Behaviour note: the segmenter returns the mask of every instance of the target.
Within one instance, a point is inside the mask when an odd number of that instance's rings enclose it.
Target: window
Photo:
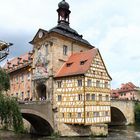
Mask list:
[[[100,87],[100,81],[97,80],[96,83],[96,87]]]
[[[62,113],[62,118],[64,118],[64,113]]]
[[[67,55],[68,48],[65,44],[63,47],[63,55]]]
[[[95,61],[95,64],[98,65],[99,65],[99,61]]]
[[[21,74],[21,81],[24,81],[24,76],[25,75]]]
[[[95,117],[99,117],[99,112],[93,112],[93,116]]]
[[[99,94],[99,101],[102,101],[102,94]]]
[[[27,97],[30,98],[30,91],[28,89],[27,93]]]
[[[103,72],[101,72],[101,76],[103,76]]]
[[[82,85],[82,80],[80,80],[82,79],[78,80],[78,86],[81,87]]]
[[[106,87],[104,88],[108,88],[108,82],[105,82],[104,86]]]
[[[90,117],[90,113],[88,111],[87,113],[87,117]]]
[[[30,80],[30,73],[27,74],[27,79]]]
[[[18,97],[18,93],[16,93],[16,97]]]
[[[62,96],[60,95],[58,95],[58,101],[61,101],[62,100]]]
[[[105,116],[109,116],[109,112],[107,111],[105,111]]]
[[[21,94],[21,98],[23,101],[24,93],[25,92],[22,92]]]
[[[95,100],[95,94],[92,94],[91,97],[94,102]]]
[[[71,63],[67,63],[66,66],[69,67],[73,64]]]
[[[105,97],[107,102],[108,100],[109,102],[109,95],[107,95]]]
[[[68,116],[70,119],[72,117],[72,113],[69,113]]]
[[[79,111],[78,116],[78,118],[81,118],[81,113]]]
[[[82,94],[78,94],[78,100],[81,101],[82,99]]]
[[[16,82],[18,83],[18,75],[16,78]]]
[[[58,81],[57,84],[58,84],[58,88],[61,88],[62,84],[62,81]]]
[[[46,49],[46,55],[48,55],[48,44],[45,45]]]
[[[89,101],[90,99],[90,94],[86,94],[86,100]]]
[[[87,82],[87,86],[90,87],[91,87],[91,79],[88,79]]]
[[[80,61],[80,65],[84,65],[87,60],[83,60],[85,61]]]

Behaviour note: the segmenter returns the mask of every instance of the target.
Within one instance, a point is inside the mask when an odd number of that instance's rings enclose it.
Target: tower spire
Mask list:
[[[69,9],[70,6],[69,5],[65,0],[62,0],[58,5],[58,10],[57,8],[58,16],[58,24],[64,23],[68,25],[69,25],[69,16],[71,12]]]

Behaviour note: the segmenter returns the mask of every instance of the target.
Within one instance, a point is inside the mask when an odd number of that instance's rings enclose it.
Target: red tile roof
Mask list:
[[[26,54],[19,56],[21,57],[16,57],[9,61],[8,60],[6,64],[5,64],[4,68],[8,70],[8,71],[13,69],[14,67],[14,70],[19,66],[25,65],[26,64],[32,61],[29,61],[32,60],[32,53],[26,53]],[[29,59],[30,57],[30,60]]]
[[[123,84],[122,83],[121,87],[115,90],[112,90],[112,93],[120,93],[124,92],[135,91],[138,87],[133,84],[132,82],[127,82],[129,83]]]
[[[91,64],[93,59],[96,55],[98,52],[99,51],[95,48],[92,49],[85,52],[81,52],[72,54],[69,58],[67,62],[66,61],[57,73],[56,73],[55,77],[62,77],[75,75],[84,74],[89,68]]]

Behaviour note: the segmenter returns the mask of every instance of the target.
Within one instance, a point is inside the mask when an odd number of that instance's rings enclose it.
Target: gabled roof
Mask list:
[[[19,68],[26,65],[26,67],[28,63],[29,65],[29,62],[32,62],[32,53],[25,53],[25,54],[18,57],[13,58],[12,60],[8,61],[7,62],[4,67],[4,69],[8,70],[9,72],[14,71],[18,68]]]
[[[120,93],[127,92],[134,91],[138,90],[138,87],[133,84],[132,82],[127,82],[129,83],[122,84],[121,87],[115,90],[112,90],[112,93]]]
[[[43,35],[42,37],[45,37],[43,36],[49,32],[43,29],[39,29],[32,40],[33,41],[31,41],[28,43],[34,44],[35,40],[40,38],[38,37],[37,37],[40,31],[44,34]]]
[[[76,75],[83,74],[89,69],[93,59],[96,55],[98,51],[98,50],[94,48],[85,52],[81,52],[73,54],[69,57],[68,62],[67,60],[56,74],[55,77],[62,77]],[[81,64],[82,63],[84,64]]]

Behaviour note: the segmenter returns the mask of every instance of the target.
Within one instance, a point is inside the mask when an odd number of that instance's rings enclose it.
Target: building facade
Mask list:
[[[32,53],[27,53],[19,57],[17,57],[6,63],[5,68],[9,74],[10,78],[10,91],[8,91],[9,95],[12,96],[17,97],[18,100],[22,100],[23,101],[28,100],[32,100],[31,83],[32,67],[31,69],[32,61]]]
[[[129,100],[140,100],[140,88],[135,85],[131,82],[127,82],[129,83],[122,84],[121,87],[111,91],[111,97],[114,99]]]
[[[43,29],[39,29],[34,37],[30,43],[33,45],[32,61],[27,61],[28,65],[23,69],[24,73],[31,73],[31,79],[29,82],[29,90],[27,87],[28,84],[22,88],[26,89],[18,91],[20,89],[11,87],[11,94],[22,93],[29,93],[26,91],[30,91],[30,94],[33,100],[45,100],[51,102],[54,113],[54,120],[57,130],[62,133],[69,133],[70,129],[66,124],[74,124],[80,126],[78,129],[82,129],[82,126],[90,126],[97,124],[104,124],[110,122],[110,84],[111,78],[108,73],[100,53],[98,49],[93,46],[73,29],[69,26],[70,22],[70,15],[69,4],[63,0],[58,4],[58,22],[57,26],[47,31]],[[14,77],[19,77],[15,75],[18,74],[18,69],[12,69],[11,73],[11,82]],[[19,75],[21,75],[22,68],[20,68]],[[30,97],[25,94],[24,97]],[[102,126],[98,127],[102,129]],[[29,71],[30,67],[32,69]],[[19,97],[22,99],[22,96]],[[65,127],[61,126],[65,125]]]

